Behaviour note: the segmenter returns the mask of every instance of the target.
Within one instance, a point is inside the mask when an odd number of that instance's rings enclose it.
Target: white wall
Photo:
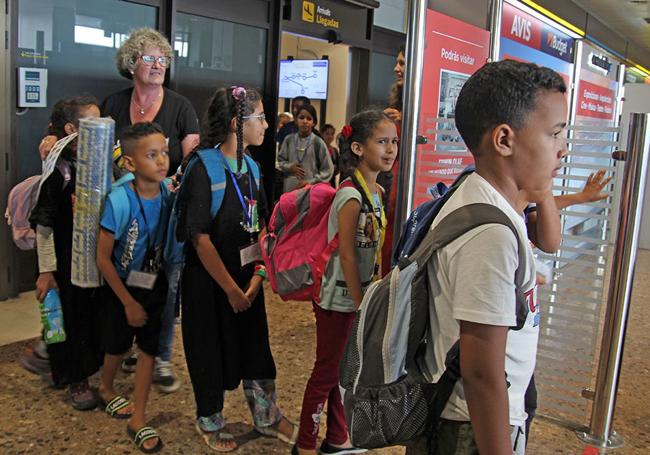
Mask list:
[[[346,110],[349,87],[350,71],[350,57],[349,46],[342,44],[333,45],[327,42],[284,32],[282,36],[281,45],[281,58],[286,59],[288,55],[296,59],[319,59],[326,54],[329,58],[328,93],[326,117],[326,122],[332,124],[339,131],[346,122]],[[316,110],[320,117],[320,100],[311,100]],[[279,112],[284,111],[284,98],[280,98],[278,105]],[[322,119],[319,118],[319,127],[323,124]]]

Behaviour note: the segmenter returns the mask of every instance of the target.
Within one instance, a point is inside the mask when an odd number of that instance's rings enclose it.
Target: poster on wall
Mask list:
[[[518,8],[504,1],[503,6],[500,45],[500,60],[509,59],[533,63],[553,69],[563,76],[568,88],[572,79],[575,48],[575,40],[559,30]]]
[[[432,10],[428,10],[426,24],[426,47],[424,55],[419,129],[418,134],[427,138],[427,144],[418,146],[415,168],[415,183],[413,208],[432,198],[429,191],[438,182],[451,183],[466,165],[473,163],[471,156],[456,129],[454,121],[456,100],[465,81],[477,70],[486,63],[489,56],[489,32]]]

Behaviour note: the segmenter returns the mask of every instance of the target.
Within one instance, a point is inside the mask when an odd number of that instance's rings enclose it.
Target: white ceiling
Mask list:
[[[572,0],[590,14],[597,18],[611,29],[631,42],[644,49],[650,53],[650,25],[643,18],[650,18],[650,1],[638,0],[639,1],[621,0]]]

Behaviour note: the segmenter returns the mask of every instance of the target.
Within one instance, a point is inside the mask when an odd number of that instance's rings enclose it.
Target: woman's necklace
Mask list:
[[[150,109],[160,98],[162,96],[162,92],[161,90],[155,99],[147,106],[143,107],[137,104],[134,97],[135,91],[134,89],[134,91],[131,100],[137,109],[137,110],[140,115],[145,115],[146,111]]]

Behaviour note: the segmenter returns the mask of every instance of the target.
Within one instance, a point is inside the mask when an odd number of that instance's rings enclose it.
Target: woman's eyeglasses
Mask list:
[[[167,68],[171,62],[171,58],[166,56],[157,56],[159,57],[148,55],[142,55],[141,58],[142,62],[147,66],[151,66],[157,61],[160,66]]]
[[[265,120],[265,115],[263,112],[262,114],[254,115],[242,116],[242,119],[259,119],[260,123],[263,123]]]

